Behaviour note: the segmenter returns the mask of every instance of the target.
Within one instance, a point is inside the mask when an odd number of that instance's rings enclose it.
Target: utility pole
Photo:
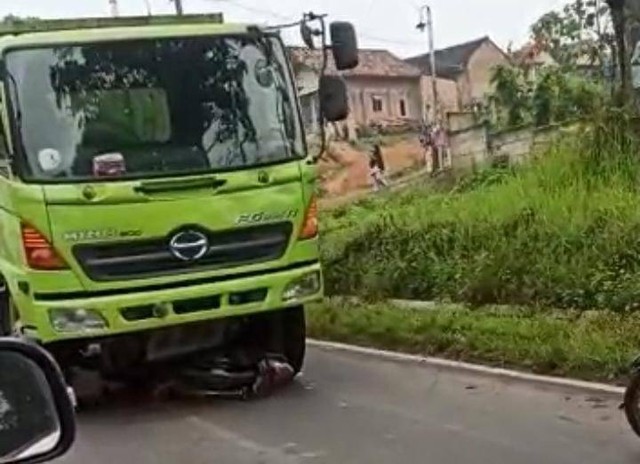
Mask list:
[[[176,14],[180,16],[183,15],[183,9],[182,0],[173,0],[174,4],[175,4]]]
[[[417,27],[421,31],[427,30],[430,61],[431,74],[430,72],[431,94],[431,113],[429,116],[431,121],[434,122],[439,116],[438,105],[437,76],[436,68],[435,49],[433,27],[433,20],[431,7],[428,5],[423,5],[420,9],[420,21]],[[426,24],[425,21],[425,12],[426,14]]]
[[[147,13],[148,16],[152,16],[152,10],[151,5],[149,1],[150,0],[144,0],[145,5]]]
[[[111,16],[114,17],[118,17],[119,15],[119,13],[118,0],[109,0],[110,10]]]

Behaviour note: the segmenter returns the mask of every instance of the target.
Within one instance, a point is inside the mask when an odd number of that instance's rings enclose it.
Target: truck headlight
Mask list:
[[[105,319],[96,311],[88,309],[50,309],[49,314],[50,320],[54,329],[58,332],[89,332],[107,329],[108,325]]]
[[[319,271],[313,271],[315,272],[308,273],[291,281],[285,288],[282,295],[282,299],[285,301],[289,301],[299,299],[317,294],[321,289],[321,276]]]

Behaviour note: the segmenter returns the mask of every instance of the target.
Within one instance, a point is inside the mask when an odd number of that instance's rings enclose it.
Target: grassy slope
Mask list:
[[[329,293],[356,294],[366,297],[396,297],[422,299],[441,299],[479,304],[505,303],[542,305],[565,308],[632,310],[640,303],[640,211],[637,188],[638,169],[635,158],[582,150],[577,144],[564,144],[532,166],[513,173],[487,172],[461,186],[456,192],[444,194],[418,188],[401,194],[372,200],[328,213],[324,220],[323,251]]]
[[[640,314],[622,315],[604,311],[586,313],[570,312],[557,313],[522,309],[486,308],[473,310],[456,305],[444,305],[433,311],[423,311],[402,309],[385,304],[361,305],[337,299],[333,299],[309,309],[307,318],[310,335],[317,338],[426,355],[436,355],[464,361],[481,362],[496,366],[518,368],[544,374],[563,375],[589,380],[608,381],[622,381],[628,370],[629,362],[640,348]]]

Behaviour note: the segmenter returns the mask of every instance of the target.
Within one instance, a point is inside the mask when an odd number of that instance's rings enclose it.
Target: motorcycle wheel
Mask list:
[[[640,436],[640,372],[635,372],[632,377],[626,389],[624,396],[624,401],[623,405],[626,418],[636,435]]]

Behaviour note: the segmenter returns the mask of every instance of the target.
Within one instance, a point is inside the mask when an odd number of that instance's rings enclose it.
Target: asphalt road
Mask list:
[[[515,463],[519,464],[562,463],[640,463],[640,441],[628,428],[615,400],[599,398],[560,389],[551,389],[427,368],[413,364],[393,363],[359,355],[340,354],[312,349],[309,354],[304,376],[292,386],[267,399],[247,402],[197,399],[134,401],[128,398],[115,398],[110,404],[82,412],[79,418],[79,437],[72,451],[58,462],[76,464],[152,463],[217,464],[367,463],[492,464]]]

